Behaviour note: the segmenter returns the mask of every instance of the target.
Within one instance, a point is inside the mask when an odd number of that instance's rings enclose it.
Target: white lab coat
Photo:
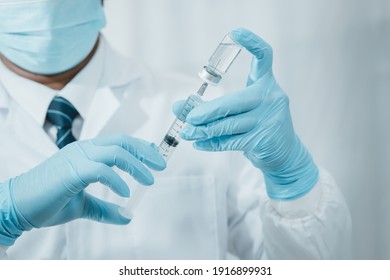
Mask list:
[[[271,203],[265,193],[261,172],[255,168],[238,152],[208,153],[194,150],[188,142],[182,141],[168,164],[168,168],[161,172],[155,172],[155,184],[139,206],[131,223],[125,226],[108,225],[82,219],[58,226],[27,231],[7,251],[8,258],[21,259],[221,259],[233,257],[249,259],[272,258],[283,259],[348,258],[351,224],[348,209],[331,176],[321,169],[319,181],[311,194],[301,200],[304,210],[300,212],[299,202],[288,204]],[[150,75],[134,62],[119,55],[103,40],[99,47],[103,70],[88,115],[85,119],[80,138],[85,139],[113,133],[125,133],[159,144],[173,119],[171,107],[175,100],[185,98],[196,90],[199,81],[177,76],[155,78]],[[42,128],[10,96],[0,82],[0,182],[30,169],[55,153],[58,149]],[[98,184],[88,186],[88,191],[101,198],[123,205],[127,202],[111,192],[108,188]],[[134,180],[125,174],[124,178],[134,187]]]

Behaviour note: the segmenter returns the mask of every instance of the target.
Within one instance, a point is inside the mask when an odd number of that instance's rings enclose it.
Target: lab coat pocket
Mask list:
[[[154,187],[147,194],[136,210],[132,223],[137,259],[215,259],[219,257],[217,224],[216,187],[214,175],[208,176],[194,176],[160,177],[156,178]]]

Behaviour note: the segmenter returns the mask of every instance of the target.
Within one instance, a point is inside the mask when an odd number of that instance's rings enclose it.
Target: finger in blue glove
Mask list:
[[[31,170],[14,178],[8,180],[0,185],[0,212],[1,216],[0,231],[0,245],[11,246],[16,238],[24,231],[45,226],[58,225],[79,218],[86,218],[101,222],[115,224],[128,224],[130,220],[120,215],[119,206],[99,199],[88,194],[83,190],[91,183],[99,182],[109,187],[112,191],[121,196],[127,197],[131,194],[125,181],[110,167],[115,166],[126,172],[141,184],[148,186],[153,184],[154,179],[148,168],[156,170],[163,170],[166,166],[165,161],[158,152],[156,145],[140,139],[130,137],[126,135],[115,135],[84,141],[78,141],[68,145],[44,162]]]

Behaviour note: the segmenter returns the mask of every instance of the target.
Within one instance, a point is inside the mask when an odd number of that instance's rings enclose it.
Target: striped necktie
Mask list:
[[[74,120],[79,114],[73,105],[67,100],[61,97],[55,97],[50,104],[48,110],[47,114],[46,119],[57,128],[57,137],[56,144],[60,149],[72,142],[76,140],[72,133],[72,124]]]

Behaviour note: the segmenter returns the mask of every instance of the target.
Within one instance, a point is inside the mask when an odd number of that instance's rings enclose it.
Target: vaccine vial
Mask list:
[[[222,75],[226,73],[233,62],[240,52],[241,50],[241,46],[235,42],[229,33],[228,33],[222,40],[210,58],[207,65],[200,71],[199,75],[202,80],[209,84],[216,85],[221,81]]]

